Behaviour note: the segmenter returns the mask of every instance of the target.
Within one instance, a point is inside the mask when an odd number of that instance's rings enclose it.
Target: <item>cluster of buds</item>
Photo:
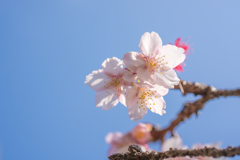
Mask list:
[[[101,69],[94,71],[86,77],[85,83],[94,90],[96,91],[95,103],[96,107],[102,106],[102,110],[107,110],[117,105],[119,102],[128,107],[128,113],[131,120],[137,121],[143,118],[146,114],[148,109],[155,113],[162,115],[167,112],[165,111],[166,105],[163,96],[167,94],[169,89],[172,88],[179,83],[179,79],[175,71],[179,68],[178,66],[182,64],[186,57],[185,53],[188,48],[169,44],[163,46],[162,41],[158,34],[154,32],[145,32],[141,38],[139,45],[140,52],[129,52],[125,54],[121,60],[115,57],[106,59],[102,64]],[[177,44],[180,45],[180,39]],[[126,68],[123,67],[124,64]]]

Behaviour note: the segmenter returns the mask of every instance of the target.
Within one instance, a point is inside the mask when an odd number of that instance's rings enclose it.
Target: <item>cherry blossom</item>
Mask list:
[[[131,86],[131,82],[137,81],[136,80],[136,74],[131,73],[131,72],[126,69],[123,68],[123,64],[122,61],[115,57],[111,58],[109,58],[105,60],[102,64],[102,66],[100,70],[94,71],[86,77],[86,79],[85,84],[86,84],[94,90],[97,91],[95,98],[95,103],[96,107],[98,107],[102,106],[102,110],[106,110],[110,109],[115,106],[120,102],[124,105],[126,106],[126,95]]]
[[[179,79],[176,73],[173,68],[174,68],[184,61],[185,59],[184,49],[177,47],[174,45],[169,44],[162,46],[162,41],[158,34],[154,32],[147,32],[142,35],[139,46],[141,53],[135,52],[130,52],[126,53],[123,57],[123,62],[126,67],[132,72],[137,74],[140,80],[149,82],[153,84],[157,84],[163,86],[167,88],[172,88],[179,83]]]
[[[150,124],[139,123],[131,132],[131,133],[133,137],[139,145],[140,144],[145,144],[149,142],[152,138],[151,133],[150,133],[152,129],[153,126]]]
[[[140,147],[141,147],[142,151],[146,152],[149,148],[147,144],[142,144],[142,145],[137,143],[131,134],[131,133],[124,134],[120,132],[115,132],[117,133],[108,133],[108,134],[105,139],[106,143],[110,144],[110,148],[108,152],[108,155],[111,155],[115,153],[124,153],[128,151],[128,149],[129,145],[136,144]]]
[[[190,44],[189,46],[186,42],[182,42],[181,39],[181,37],[179,37],[175,42],[175,44],[174,45],[178,47],[183,48],[185,50],[184,53],[185,55],[189,54]],[[184,70],[183,71],[183,66],[186,64],[182,63],[180,64],[174,68],[175,70],[179,72],[183,72]]]
[[[165,102],[162,96],[166,95],[168,93],[168,89],[158,85],[153,85],[146,82],[144,83],[135,83],[131,89],[129,91],[126,98],[126,102],[128,109],[128,113],[131,120],[134,119],[134,121],[137,121],[143,118],[147,112],[148,108],[153,112],[162,115],[167,112],[164,110],[166,106]]]

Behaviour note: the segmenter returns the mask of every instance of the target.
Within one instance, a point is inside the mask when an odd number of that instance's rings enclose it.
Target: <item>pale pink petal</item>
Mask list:
[[[175,149],[173,148],[181,149],[182,147],[182,140],[181,138],[178,134],[174,133],[176,134],[172,137],[164,141],[161,148],[162,148],[162,151],[167,151],[170,149],[168,148],[172,148]]]
[[[201,160],[197,158],[191,158],[187,156],[185,157],[168,158],[168,159],[164,159],[164,160]],[[202,159],[201,159],[202,160]]]
[[[155,86],[154,84],[154,88],[157,92],[157,94],[159,94],[161,96],[165,96],[168,92],[170,90],[162,86],[156,84]]]
[[[141,54],[137,52],[127,52],[129,53],[124,54],[123,59],[122,57],[123,62],[127,69],[129,69],[131,72],[136,73],[136,71],[138,68],[142,68],[145,67],[146,63],[145,63],[144,59],[143,59]]]
[[[143,88],[147,88],[154,89],[154,85],[153,85],[147,81],[143,81],[142,83],[134,83],[136,84],[140,87]]]
[[[129,116],[131,120],[137,121],[141,119],[146,115],[147,111],[147,107],[143,106],[145,107],[140,107],[139,109],[139,104],[137,103],[137,99],[135,99],[133,103],[129,106],[128,111]]]
[[[98,91],[96,94],[95,99],[95,103],[96,107],[98,107],[102,106],[103,111],[104,110],[108,110],[112,108],[117,105],[119,101],[117,96],[113,93],[112,94],[108,94],[107,90],[101,90],[103,91]]]
[[[180,80],[177,76],[176,72],[172,69],[169,69],[163,72],[159,73],[157,73],[155,74],[156,78],[156,82],[157,84],[162,86],[166,88],[173,88],[175,87],[173,86],[178,84]]]
[[[148,69],[138,68],[137,70],[137,74],[140,80],[143,81],[147,81],[152,83],[153,82],[154,82],[153,78],[154,76],[151,72],[150,73]]]
[[[124,146],[120,148],[115,148],[117,149],[113,151],[112,154],[117,153],[123,153],[128,152],[128,150],[129,146],[127,145],[125,146]]]
[[[102,71],[104,70],[99,69],[101,70],[94,71],[90,74],[87,76],[86,77],[86,81],[84,83],[86,84],[94,90],[97,91],[99,91],[105,88],[105,86],[104,88],[106,82],[107,84],[109,80],[107,75]]]
[[[158,114],[161,115],[165,114],[166,112],[164,109],[166,108],[166,104],[163,98],[164,97],[156,97],[158,98],[153,98],[153,100],[149,100],[149,101],[151,104],[151,105],[147,107],[151,108],[150,110],[153,112]]]
[[[169,44],[162,46],[162,47],[160,51],[159,57],[161,57],[165,55],[164,60],[165,63],[167,63],[167,66],[171,68],[174,68],[180,64],[186,59],[186,55],[184,54],[182,53],[184,53],[184,49],[182,48],[177,47],[174,45]]]
[[[137,121],[143,118],[147,112],[147,108],[145,106],[145,111],[143,108],[139,109],[139,104],[137,103],[138,99],[138,94],[140,87],[138,86],[133,86],[129,91],[127,95],[127,98],[126,102],[128,107],[129,107],[128,109],[128,113],[131,120],[134,119],[134,121]]]
[[[150,32],[152,33],[147,32],[146,33],[145,32],[141,38],[139,45],[140,51],[146,56],[152,55],[152,53],[154,57],[156,54],[162,46],[162,41],[158,34],[155,32]]]
[[[197,143],[199,144],[194,144],[192,148],[193,149],[200,149],[206,147],[204,146],[208,147],[212,147],[219,148],[221,146],[221,142],[217,142],[215,143],[203,144]]]
[[[155,85],[148,83],[150,82],[144,81],[144,83],[136,83],[142,88],[147,88],[152,91],[156,91],[156,95],[159,96],[163,96],[167,94],[169,90],[169,89],[166,88],[162,86],[155,84]]]
[[[138,98],[135,98],[132,103],[131,103],[127,106],[129,107],[128,109],[128,113],[131,120],[137,121],[141,119],[146,115],[147,111],[147,108],[144,104],[143,107],[140,107],[140,104],[136,101],[138,101]],[[131,90],[130,88],[129,93]]]
[[[102,64],[102,67],[101,67],[104,72],[105,73],[111,76],[115,75],[119,75],[123,74],[123,62],[119,59],[115,57],[111,57],[113,58],[109,58],[105,60]]]
[[[125,69],[123,75],[123,77],[122,78],[126,81],[131,82],[135,82],[137,79],[138,78],[136,73],[131,73],[133,72],[126,70],[128,69]]]
[[[132,86],[126,85],[125,85],[122,91],[122,95],[121,93],[120,96],[118,97],[120,104],[121,102],[124,106],[128,106],[126,104],[126,97],[128,92],[131,87]]]
[[[115,133],[110,132],[110,134],[109,132],[105,138],[106,143],[111,144],[115,142],[113,141],[118,141],[121,137],[122,139],[123,133],[119,132],[115,132]]]
[[[208,159],[211,160],[230,160],[226,157],[218,157],[220,158]],[[199,159],[198,158],[198,160],[199,160]]]
[[[137,98],[139,89],[141,89],[137,86],[133,86],[128,92],[127,94],[126,101],[127,107],[129,107]]]

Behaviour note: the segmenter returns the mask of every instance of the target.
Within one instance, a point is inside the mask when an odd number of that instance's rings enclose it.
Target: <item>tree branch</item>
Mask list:
[[[180,89],[180,91],[182,86],[183,91],[183,95],[186,95],[188,93],[192,93],[196,95],[205,95],[207,92],[212,91],[216,91],[216,88],[212,86],[208,86],[202,83],[196,82],[193,83],[182,80],[180,80],[179,85],[174,86],[174,89]]]
[[[131,152],[112,154],[114,155],[108,156],[109,160],[162,160],[168,158],[183,157],[187,156],[191,157],[204,156],[218,158],[223,156],[226,157],[233,157],[236,155],[240,155],[240,147],[234,147],[236,148],[231,147],[225,148],[227,149],[222,149],[210,148],[206,147],[202,149],[194,149],[192,150],[188,149],[184,150],[180,149],[174,149],[170,148],[170,150],[165,152],[158,152],[154,151],[150,152],[142,152],[137,148],[135,149],[133,148],[137,146],[135,145],[131,145],[128,150]]]
[[[166,128],[162,130],[157,130],[153,129],[151,133],[152,137],[153,137],[154,141],[159,140],[163,141],[164,139],[165,134],[169,131],[173,132],[174,128],[180,123],[184,121],[186,119],[190,117],[194,113],[198,115],[198,111],[202,109],[207,101],[211,100],[212,99],[217,98],[221,96],[225,97],[230,96],[240,96],[240,89],[232,90],[217,90],[213,87],[211,87],[204,85],[196,85],[196,83],[191,83],[183,81],[180,82],[184,84],[183,85],[184,94],[189,93],[194,93],[195,95],[199,94],[203,96],[202,97],[196,101],[191,103],[185,103],[184,107],[183,108],[180,112],[175,120],[173,120],[169,127]],[[178,89],[177,85],[174,89]]]

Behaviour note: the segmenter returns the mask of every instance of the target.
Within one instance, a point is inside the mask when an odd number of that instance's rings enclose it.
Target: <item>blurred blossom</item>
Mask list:
[[[143,144],[143,145],[149,142],[152,138],[151,133],[150,133],[152,129],[153,126],[150,124],[139,123],[131,132],[131,133],[133,137],[136,141],[139,144]]]
[[[170,147],[171,148],[185,149],[189,148],[187,146],[183,146],[183,143],[181,138],[179,134],[175,133],[174,132],[174,136],[172,136],[172,137],[168,139],[163,142],[161,147],[162,151],[168,151]]]
[[[134,144],[140,145],[138,146],[141,147],[142,151],[147,151],[149,149],[147,144],[142,145],[137,143],[135,139],[133,137],[131,133],[123,134],[121,132],[117,132],[115,133],[108,133],[108,134],[105,139],[106,141],[110,146],[110,148],[108,152],[108,155],[111,155],[115,153],[123,153],[128,151],[128,146]]]
[[[183,146],[182,140],[180,136],[176,133],[174,133],[174,136],[164,141],[162,145],[162,151],[167,151],[171,148],[183,149],[187,149],[188,148],[187,146]],[[208,157],[204,157],[200,156],[191,158],[187,156],[185,157],[169,158],[165,160],[228,160],[228,158],[224,157],[216,158]],[[218,148],[220,147],[220,143],[215,143],[211,144],[194,144],[192,148],[193,149],[200,149],[205,147],[205,146],[209,147],[213,147]]]
[[[183,48],[185,50],[184,54],[187,55],[189,54],[190,46],[190,45],[183,41],[181,41],[181,37],[179,37],[175,42],[175,44],[174,45],[178,47]],[[179,72],[183,72],[184,70],[183,71],[183,66],[186,64],[182,63],[180,64],[174,68],[175,70]]]

